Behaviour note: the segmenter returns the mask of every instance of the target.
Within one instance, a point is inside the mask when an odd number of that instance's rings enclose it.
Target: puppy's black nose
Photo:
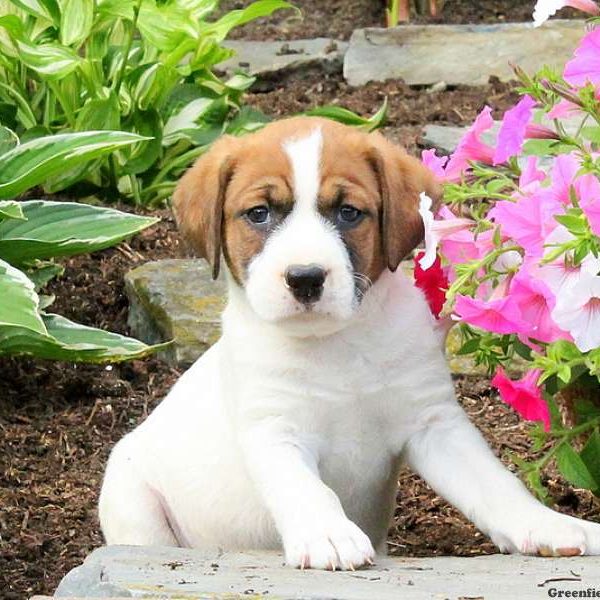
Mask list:
[[[306,304],[317,302],[321,297],[326,276],[325,270],[320,266],[316,264],[311,264],[307,265],[292,265],[287,268],[285,272],[285,280],[287,285],[297,300]]]

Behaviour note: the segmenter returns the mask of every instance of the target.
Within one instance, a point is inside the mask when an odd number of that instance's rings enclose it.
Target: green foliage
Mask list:
[[[155,223],[157,219],[133,215],[110,209],[69,202],[0,200],[0,339],[0,355],[29,355],[48,359],[97,362],[108,361],[112,362],[145,356],[158,348],[124,336],[81,325],[45,311],[52,302],[52,298],[38,293],[52,278],[62,273],[61,267],[49,261],[55,257],[99,250],[113,245]],[[54,173],[84,165],[91,160],[101,158],[118,148],[139,143],[143,138],[131,133],[104,131],[66,134],[35,139],[0,154],[0,193],[3,197],[23,192]]]
[[[239,73],[224,82],[213,73],[213,67],[234,54],[221,44],[232,28],[291,6],[283,0],[257,0],[242,9],[231,11],[215,21],[207,20],[219,4],[216,0],[4,0],[0,28],[0,124],[14,130],[23,139],[32,139],[53,133],[98,130],[117,130],[139,134],[138,143],[124,146],[110,156],[57,171],[43,183],[46,191],[55,192],[77,185],[87,193],[104,194],[110,197],[123,196],[139,203],[152,204],[162,201],[172,192],[175,178],[223,132],[240,134],[261,124],[265,120],[254,112],[240,110],[241,95],[254,80]]]

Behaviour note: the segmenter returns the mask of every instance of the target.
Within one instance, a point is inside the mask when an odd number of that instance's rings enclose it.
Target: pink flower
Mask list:
[[[600,276],[590,274],[582,277],[557,298],[557,302],[551,316],[557,324],[572,335],[575,344],[580,351],[586,352],[600,347]]]
[[[519,187],[521,190],[526,192],[532,190],[538,189],[540,183],[546,179],[546,173],[543,171],[537,168],[537,156],[529,156],[524,167],[523,168],[519,180]]]
[[[420,262],[425,253],[421,252],[416,255],[414,262],[414,269],[415,285],[424,292],[426,298],[430,309],[435,318],[438,319],[444,305],[446,297],[446,291],[448,288],[448,279],[444,270],[441,265],[441,261],[439,256],[437,256],[432,266],[425,270],[421,268]]]
[[[515,299],[510,296],[495,299],[483,300],[462,295],[458,295],[456,300],[455,311],[465,322],[490,332],[502,334],[523,333],[531,327],[523,318],[520,309]]]
[[[594,29],[583,37],[578,47],[575,51],[574,57],[567,63],[563,75],[565,80],[573,86],[582,87],[589,83],[596,85],[600,82],[600,29]]]
[[[425,233],[425,252],[419,262],[420,266],[425,270],[432,266],[437,256],[437,247],[440,240],[446,237],[473,226],[474,222],[470,219],[458,218],[448,209],[442,213],[447,217],[440,220],[435,220],[431,208],[433,200],[422,191],[420,198],[419,212],[423,221]],[[451,216],[448,219],[447,215],[449,212]]]
[[[580,206],[587,218],[593,233],[600,236],[600,182],[595,175],[589,173],[580,176],[575,182],[576,195],[579,201]]]
[[[571,188],[575,182],[576,175],[580,167],[579,163],[574,153],[570,154],[561,154],[554,159],[551,178],[551,185],[550,190],[553,197],[560,202],[564,204],[571,204]]]
[[[540,124],[534,123],[528,123],[525,129],[525,139],[559,139],[558,134],[553,130],[546,126]]]
[[[590,225],[592,231],[595,235],[600,237],[600,196],[597,196],[595,199],[582,203],[582,209],[587,218]]]
[[[446,180],[445,167],[449,159],[447,156],[438,157],[435,149],[430,149],[428,150],[424,150],[421,155],[421,159],[423,163],[438,179],[442,181]]]
[[[527,126],[531,119],[533,107],[536,105],[536,101],[528,95],[525,95],[516,105],[505,113],[503,118],[501,127],[498,136],[497,146],[494,154],[493,161],[494,165],[502,164],[512,157],[520,153],[525,139]]]
[[[545,190],[541,189],[529,196],[521,196],[516,202],[506,201],[498,201],[490,211],[488,216],[500,225],[503,233],[514,240],[525,249],[526,253],[531,256],[542,256],[544,241],[547,236],[558,224],[553,217],[557,214],[562,212],[562,206]]]
[[[534,279],[525,270],[521,270],[514,278],[511,283],[509,293],[511,297],[515,299],[521,311],[522,317],[530,326],[528,331],[524,335],[549,344],[559,339],[570,339],[569,335],[558,327],[551,318],[551,312],[555,307],[556,299],[549,287],[542,281]]]
[[[523,419],[530,421],[538,421],[542,422],[546,431],[550,430],[550,414],[548,406],[542,396],[542,392],[537,383],[541,373],[539,369],[530,370],[521,380],[514,381],[508,378],[502,367],[498,367],[495,375],[491,382],[493,386],[497,388],[503,401],[513,408]]]
[[[479,161],[490,165],[493,164],[494,154],[494,149],[480,140],[480,136],[494,125],[494,121],[491,115],[491,108],[487,105],[478,116],[473,124],[464,135],[460,141],[455,151],[452,155],[445,169],[446,176],[451,178],[460,177],[463,172],[470,167],[469,161]]]
[[[561,99],[547,114],[548,119],[560,119],[571,116],[573,112],[581,111],[581,107],[565,99]]]
[[[535,6],[533,14],[534,27],[539,27],[560,9],[567,6],[576,8],[590,14],[600,14],[597,5],[591,0],[538,0]]]

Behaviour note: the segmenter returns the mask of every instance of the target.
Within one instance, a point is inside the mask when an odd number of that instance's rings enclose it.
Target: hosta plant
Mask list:
[[[254,80],[241,74],[223,81],[212,72],[215,66],[234,54],[222,44],[231,29],[290,5],[282,0],[256,0],[215,20],[208,20],[220,2],[214,0],[0,0],[0,123],[14,130],[25,140],[52,133],[107,129],[134,132],[146,137],[144,141],[122,148],[110,156],[63,170],[44,182],[45,191],[54,192],[79,184],[81,192],[125,197],[145,204],[158,202],[168,197],[172,190],[175,178],[222,132],[237,134],[260,125],[265,118],[254,111],[240,109],[240,97]]]
[[[155,223],[157,219],[137,216],[110,209],[69,202],[37,200],[16,201],[11,199],[61,171],[74,168],[107,155],[116,150],[144,141],[133,133],[104,131],[68,134],[40,138],[21,144],[14,133],[4,128],[0,132],[0,299],[0,355],[26,355],[49,359],[96,362],[117,361],[145,356],[157,349],[134,339],[75,323],[48,310],[53,298],[41,293],[45,284],[63,271],[52,259],[106,248]]]
[[[532,77],[515,69],[522,83],[520,101],[504,114],[494,139],[491,108],[484,108],[450,157],[438,157],[434,151],[425,151],[423,159],[445,184],[445,204],[433,214],[430,199],[423,195],[420,207],[426,230],[426,250],[416,258],[416,282],[425,292],[441,328],[457,322],[463,341],[459,354],[472,355],[477,363],[486,366],[501,397],[525,419],[536,423],[531,430],[535,460],[517,461],[529,485],[543,498],[548,494],[544,481],[546,467],[553,463],[572,485],[600,493],[600,29],[589,30],[560,74],[544,69]],[[541,23],[551,11],[541,0],[535,12]],[[575,3],[598,15],[598,7],[588,0]],[[495,141],[482,139],[484,132]]]

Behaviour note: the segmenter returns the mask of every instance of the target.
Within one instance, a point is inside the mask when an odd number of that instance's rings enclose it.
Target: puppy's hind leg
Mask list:
[[[101,527],[107,544],[167,546],[176,546],[180,545],[169,523],[161,498],[142,478],[139,471],[136,467],[128,444],[129,440],[125,437],[113,450],[108,463],[99,501],[99,515]]]

